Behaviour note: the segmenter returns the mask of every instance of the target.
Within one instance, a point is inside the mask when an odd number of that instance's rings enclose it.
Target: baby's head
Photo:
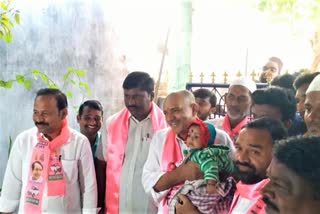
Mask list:
[[[206,148],[206,147],[214,144],[215,137],[216,135],[216,131],[213,125],[207,122],[203,122],[203,121],[197,118],[193,120],[192,121],[188,128],[187,137],[185,141],[187,146],[192,149],[197,149]]]

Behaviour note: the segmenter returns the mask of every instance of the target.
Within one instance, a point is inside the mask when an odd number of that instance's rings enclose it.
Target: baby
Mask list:
[[[227,174],[231,174],[233,170],[233,164],[231,159],[229,156],[229,147],[222,145],[214,145],[216,135],[216,131],[213,125],[196,118],[191,123],[188,128],[188,134],[185,142],[188,148],[184,153],[185,157],[184,162],[192,161],[198,164],[200,169],[204,175],[204,179],[195,181],[186,181],[184,185],[175,193],[169,204],[169,213],[174,213],[174,206],[178,199],[177,194],[185,194],[188,196],[191,194],[195,195],[195,199],[202,197],[216,197],[224,198],[217,189],[217,185],[219,184],[219,171]],[[199,189],[199,187],[205,185],[205,191]],[[191,198],[189,198],[195,206],[197,206]],[[197,207],[201,212],[201,208]],[[211,211],[208,213],[216,213]]]

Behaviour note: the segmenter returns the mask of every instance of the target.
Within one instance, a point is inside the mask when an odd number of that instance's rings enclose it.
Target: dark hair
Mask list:
[[[127,76],[124,81],[122,86],[124,90],[125,89],[131,89],[138,88],[149,93],[150,95],[154,90],[154,81],[147,72],[135,71],[127,75]]]
[[[298,89],[303,85],[306,84],[310,84],[315,77],[319,74],[320,74],[320,72],[316,72],[312,73],[303,73],[298,76],[297,77],[293,83],[293,85],[296,91]]]
[[[273,154],[274,158],[283,164],[289,169],[303,179],[309,183],[313,192],[312,197],[317,200],[320,200],[320,182],[319,184],[320,176],[320,163],[319,159],[320,149],[320,136],[311,136],[307,137],[301,136],[296,136],[283,140],[279,141],[274,148]]]
[[[58,89],[52,88],[43,88],[45,89],[41,89],[37,92],[36,97],[40,96],[44,96],[49,95],[55,96],[57,103],[57,107],[59,111],[63,109],[68,107],[68,104],[66,95]]]
[[[211,99],[209,99],[211,106],[211,107],[215,107],[216,105],[216,101],[217,99],[215,95],[212,91],[211,91],[207,89],[202,88],[195,90],[193,93],[194,97],[197,98],[197,97],[200,98],[204,99],[209,98]]]
[[[293,120],[295,116],[296,110],[296,101],[295,97],[293,93],[287,89],[282,88],[275,86],[271,86],[266,88],[257,90],[252,94],[253,104],[263,105],[264,104],[270,105],[279,109],[282,115],[281,121]]]
[[[279,72],[280,74],[281,69],[282,71],[283,63],[280,58],[276,57],[272,56],[274,57],[270,57],[269,60],[278,64]]]
[[[287,137],[288,134],[286,129],[282,123],[278,120],[268,117],[263,117],[252,120],[245,125],[241,128],[243,129],[246,128],[259,129],[263,129],[269,131],[273,141],[273,144],[276,140],[280,140],[286,137]]]
[[[80,105],[78,113],[79,116],[81,116],[83,112],[84,107],[88,107],[96,110],[101,111],[102,115],[103,113],[103,108],[101,104],[98,100],[88,100],[86,101]]]
[[[31,166],[32,170],[34,170],[35,164],[39,164],[43,170],[43,166],[40,161],[34,161]]]
[[[277,76],[271,81],[270,85],[277,86],[291,90],[294,94],[295,92],[295,90],[293,86],[293,83],[295,79],[295,76],[291,74],[282,74],[284,75]]]

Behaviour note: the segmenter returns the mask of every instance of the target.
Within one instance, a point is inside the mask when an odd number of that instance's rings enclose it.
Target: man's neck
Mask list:
[[[96,139],[98,135],[97,132],[96,134],[91,136],[87,136],[88,139],[91,145],[94,145],[96,141]]]
[[[239,119],[231,119],[229,116],[229,120],[230,126],[232,129],[236,127],[246,116],[243,117]]]

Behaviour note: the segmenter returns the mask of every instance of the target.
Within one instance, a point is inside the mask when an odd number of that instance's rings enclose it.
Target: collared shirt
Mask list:
[[[99,130],[97,133],[97,136],[96,136],[94,144],[91,145],[91,149],[92,151],[93,157],[95,157],[97,148],[101,139],[101,133]]]
[[[66,180],[66,190],[64,196],[47,196],[47,185],[44,189],[42,207],[42,213],[96,213],[97,199],[97,190],[94,165],[89,142],[83,135],[72,129],[70,129],[70,136],[68,141],[60,147],[61,160]],[[30,162],[34,147],[38,141],[37,136],[37,128],[35,127],[19,134],[12,148],[4,178],[3,187],[0,199],[0,212],[13,212],[19,209],[19,213],[24,213],[24,192],[27,184]]]
[[[249,117],[245,117],[233,128],[231,128],[230,121],[230,120],[227,114],[225,117],[221,118],[214,119],[212,120],[207,121],[211,123],[215,126],[215,127],[223,130],[228,133],[233,142],[236,142],[236,140],[241,129],[249,120]]]
[[[162,201],[167,194],[169,189],[158,193],[153,190],[153,187],[164,173],[161,169],[161,160],[163,152],[171,152],[169,151],[163,151],[164,144],[167,133],[169,129],[167,128],[156,132],[152,140],[149,151],[148,157],[143,169],[142,179],[142,183],[146,192],[148,193],[158,207],[158,214],[162,213],[163,206],[162,205]],[[216,134],[217,143],[229,146],[231,153],[234,152],[234,146],[229,136],[223,130],[216,129],[217,135]],[[180,147],[181,154],[183,154],[183,150],[187,150],[187,147],[183,140],[177,137],[178,142]]]
[[[156,213],[156,208],[153,204],[148,196],[145,192],[142,185],[141,180],[143,166],[146,161],[153,132],[152,122],[149,115],[148,117],[141,121],[139,121],[131,115],[129,118],[128,139],[125,149],[125,155],[120,177],[119,204],[119,213]],[[96,157],[100,160],[107,161],[107,156],[106,152],[107,150],[107,143],[102,142],[106,142],[107,136],[103,136],[103,140],[99,143],[96,154]],[[107,120],[107,127],[110,122],[112,117],[112,116]]]

